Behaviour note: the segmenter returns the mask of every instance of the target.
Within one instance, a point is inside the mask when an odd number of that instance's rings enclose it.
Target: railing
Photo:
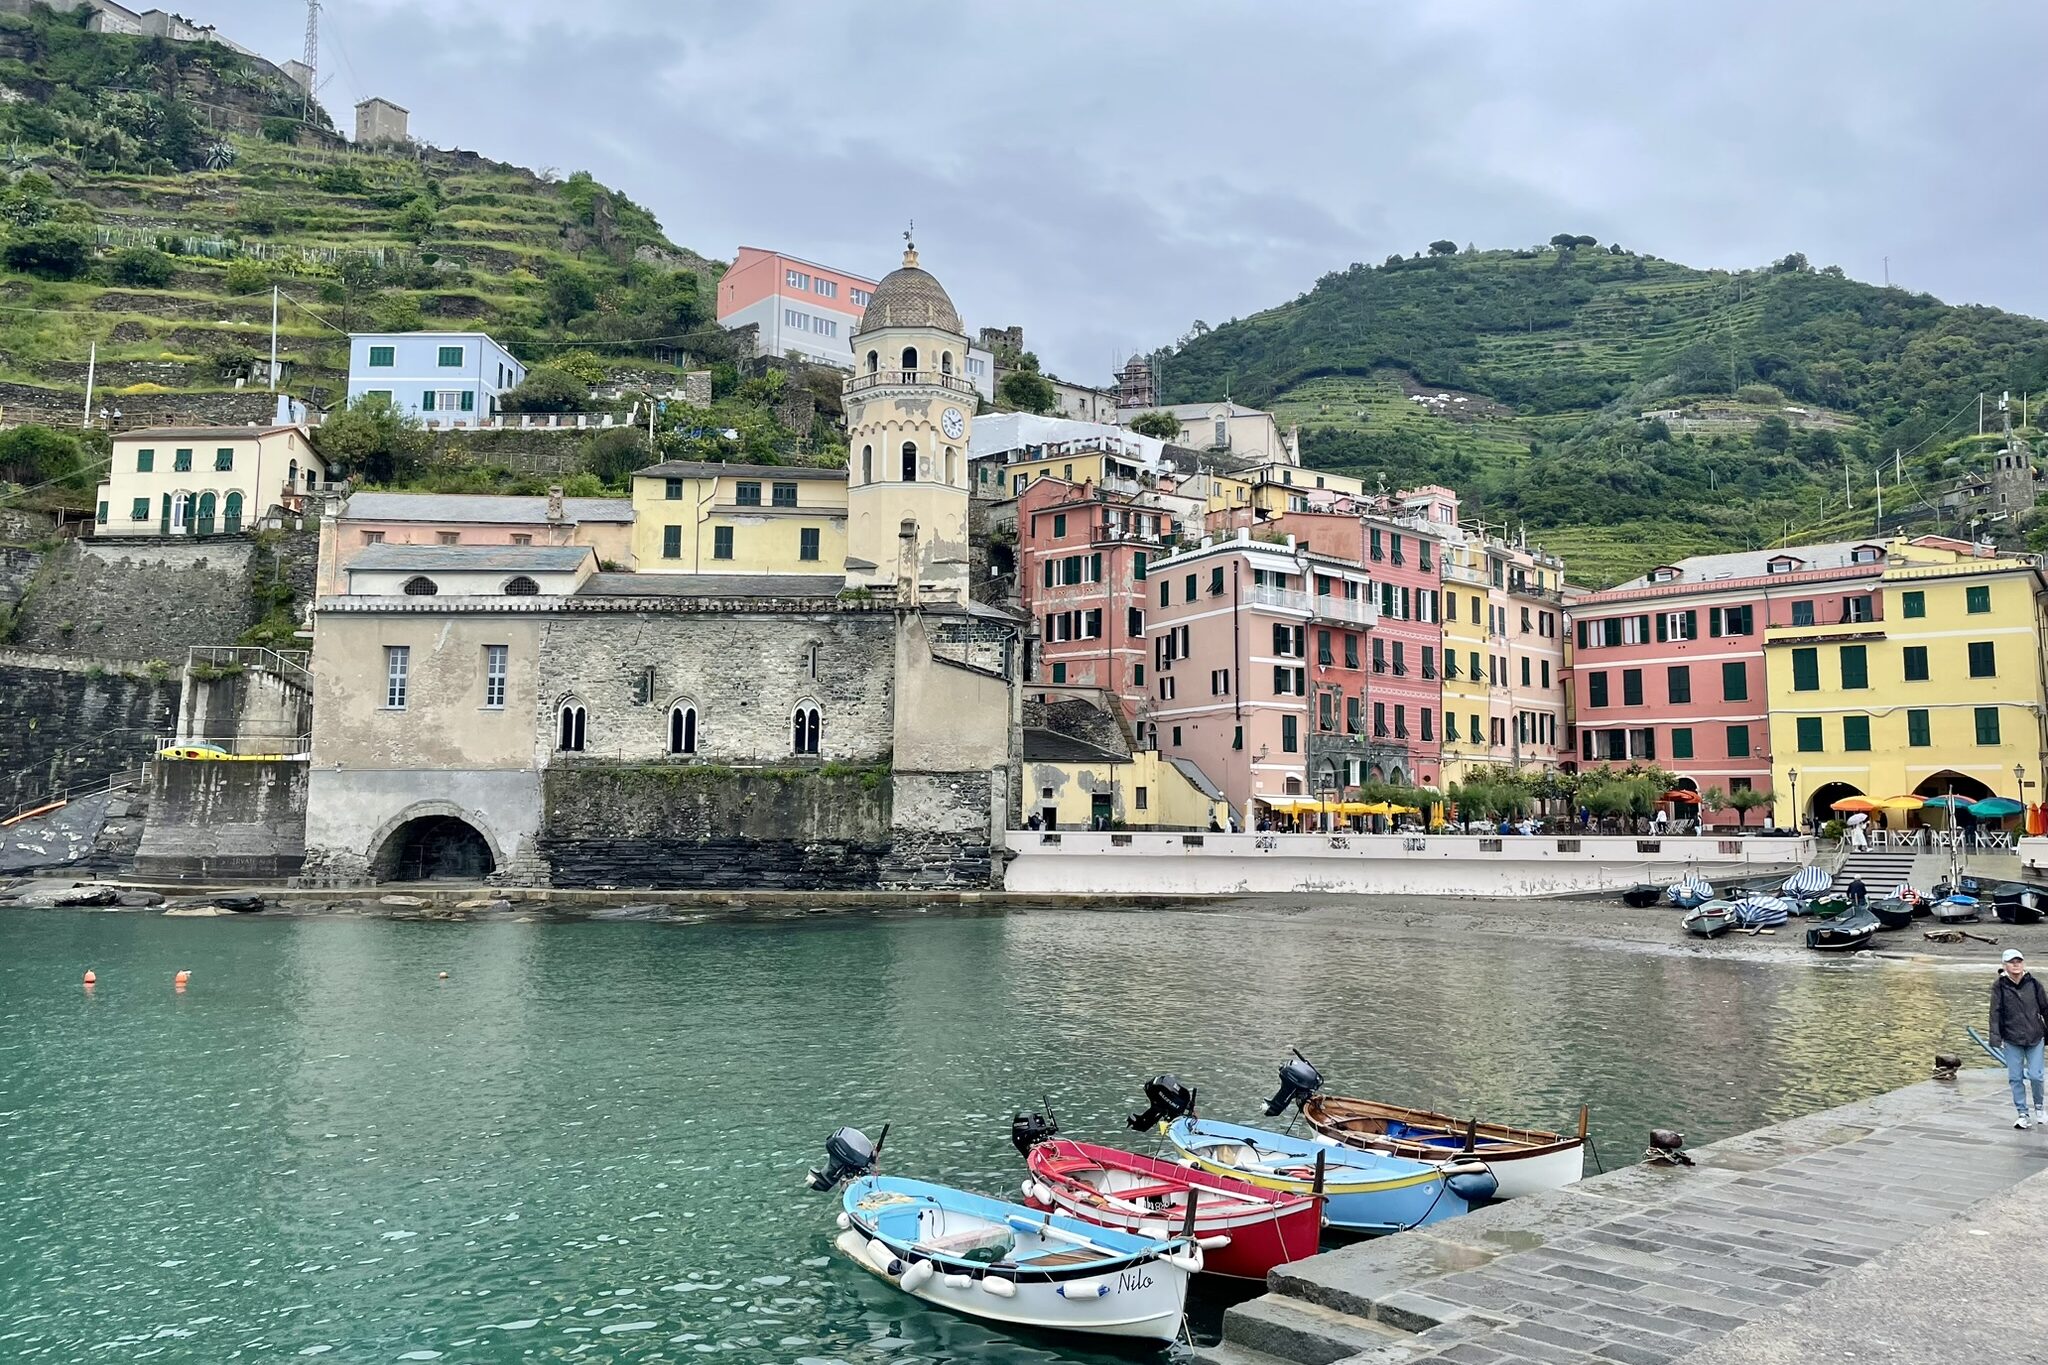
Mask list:
[[[1377,620],[1376,612],[1362,600],[1310,594],[1299,590],[1283,589],[1256,583],[1249,591],[1248,601],[1254,605],[1297,611],[1327,619],[1370,626]]]
[[[216,754],[190,761],[249,761],[273,758],[304,758],[310,755],[310,733],[282,736],[260,735],[234,735],[215,737],[167,736],[157,738],[155,752],[158,758],[180,749],[218,750]]]
[[[279,650],[258,646],[193,646],[188,649],[187,670],[208,667],[223,671],[267,671],[304,688],[311,688],[310,650]]]
[[[1111,521],[1103,521],[1095,523],[1092,539],[1096,541],[1130,541],[1148,545],[1170,545],[1174,539],[1171,531],[1163,527],[1159,531],[1149,534],[1144,532],[1136,525]]]
[[[142,769],[123,770],[101,777],[87,779],[40,795],[17,805],[0,820],[0,828],[10,827],[31,813],[67,804],[72,800],[139,784],[145,775]]]
[[[912,371],[885,369],[855,376],[846,386],[846,392],[853,393],[883,387],[915,386],[943,388],[964,394],[973,394],[977,392],[971,382],[960,376],[939,371],[916,370]]]

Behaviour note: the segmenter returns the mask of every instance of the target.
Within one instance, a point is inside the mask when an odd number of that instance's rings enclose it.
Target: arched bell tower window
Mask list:
[[[430,578],[423,576],[415,576],[404,582],[402,590],[405,596],[432,596],[438,594],[438,585]]]
[[[502,591],[504,595],[515,596],[535,596],[539,594],[539,584],[529,576],[520,575],[510,578],[504,585]]]
[[[867,354],[866,361],[868,374],[877,374],[879,367],[879,356],[877,351],[871,349]]]
[[[557,750],[565,752],[581,752],[585,748],[587,713],[583,705],[571,698],[563,702],[558,711],[558,737]]]
[[[861,481],[863,485],[872,483],[874,479],[873,449],[872,445],[864,445],[861,458]]]
[[[816,755],[820,753],[820,709],[813,703],[805,702],[798,705],[792,716],[792,753],[799,755]]]
[[[916,482],[918,475],[918,451],[915,442],[905,442],[902,448],[902,482]]]
[[[673,755],[691,755],[697,753],[697,714],[694,706],[679,701],[671,707],[668,720],[668,752]]]
[[[949,446],[944,448],[944,480],[950,486],[955,482],[956,464],[956,449]]]
[[[942,374],[949,376],[953,373],[953,360],[950,352],[943,352],[942,357],[941,370]]]
[[[901,361],[901,369],[907,373],[914,372],[918,369],[918,353],[916,347],[907,347],[902,350]]]

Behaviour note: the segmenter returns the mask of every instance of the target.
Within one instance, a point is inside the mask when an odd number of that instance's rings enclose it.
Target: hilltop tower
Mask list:
[[[979,397],[964,371],[969,342],[956,310],[941,283],[919,266],[914,243],[905,249],[902,266],[878,282],[851,339],[856,367],[843,388],[850,447],[846,586],[893,598],[900,606],[968,602],[968,442]]]

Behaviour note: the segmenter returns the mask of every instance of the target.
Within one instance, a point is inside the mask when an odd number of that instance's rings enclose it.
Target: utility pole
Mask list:
[[[1886,287],[1889,287],[1888,255],[1883,257],[1884,282]]]
[[[1980,391],[1978,398],[1977,434],[1980,438],[1984,433],[1984,393]]]
[[[269,390],[275,392],[278,386],[278,334],[279,312],[279,286],[273,283],[273,313],[271,323],[270,345]]]
[[[310,121],[310,104],[318,84],[317,74],[318,52],[318,18],[322,0],[307,0],[307,14],[302,63],[307,68],[305,98],[301,117]]]
[[[1876,522],[1881,525],[1883,515],[1881,469],[1873,470],[1876,505]]]
[[[82,427],[90,428],[92,421],[92,402],[96,371],[96,341],[90,345],[83,420]]]

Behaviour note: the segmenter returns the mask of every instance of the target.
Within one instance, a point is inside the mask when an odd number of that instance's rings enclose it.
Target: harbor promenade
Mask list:
[[[1689,1167],[1627,1166],[1554,1194],[1521,1200],[1392,1237],[1330,1252],[1274,1272],[1267,1293],[1227,1312],[1223,1344],[1196,1351],[1204,1365],[1417,1365],[1663,1365],[1752,1365],[2048,1359],[2048,1308],[2037,1287],[2048,1280],[2048,1131],[2014,1131],[2004,1075],[1979,1067],[1950,1082],[1932,1081],[1704,1146]]]

